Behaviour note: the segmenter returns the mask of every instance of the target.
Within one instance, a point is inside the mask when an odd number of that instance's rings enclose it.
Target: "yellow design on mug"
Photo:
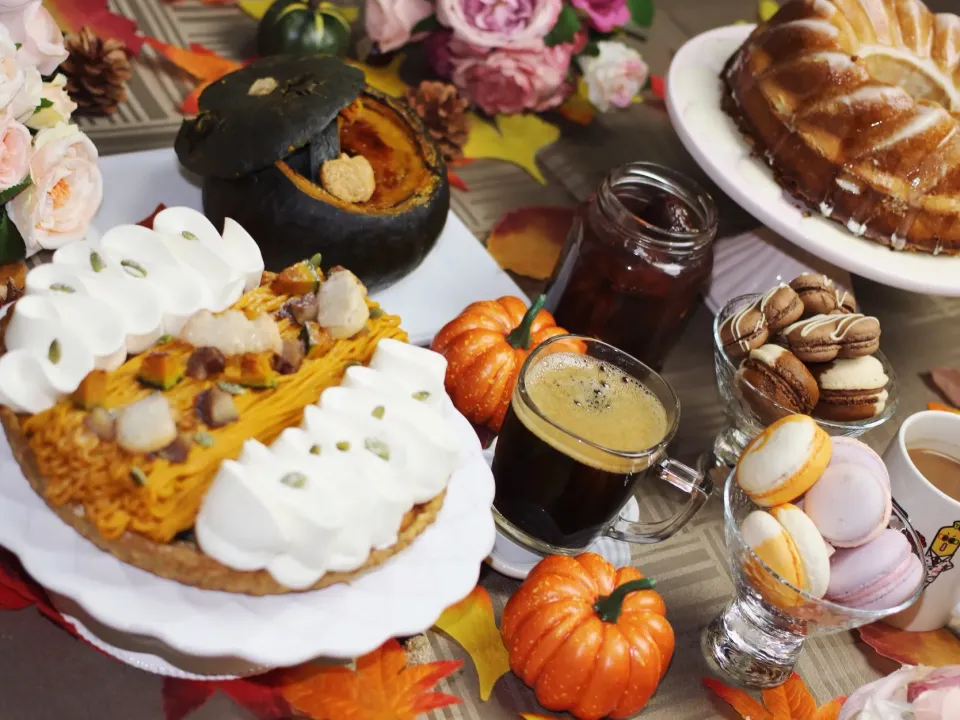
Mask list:
[[[938,531],[930,548],[933,554],[941,558],[951,558],[960,548],[960,521],[956,521],[952,526],[947,526],[942,528]]]

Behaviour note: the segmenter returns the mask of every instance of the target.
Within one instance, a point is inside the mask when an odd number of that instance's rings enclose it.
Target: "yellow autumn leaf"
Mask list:
[[[403,96],[408,86],[400,77],[400,69],[407,56],[401,53],[392,58],[388,64],[382,67],[374,66],[347,58],[348,63],[362,70],[366,77],[366,82],[376,89],[388,95],[397,96]]]
[[[780,8],[777,0],[758,0],[758,16],[761,22],[765,22],[774,16]]]
[[[434,626],[443,631],[461,645],[470,656],[477,670],[481,702],[488,700],[497,679],[510,670],[508,653],[496,624],[491,599],[486,590],[478,585],[469,595],[458,603],[446,609]]]
[[[541,149],[554,143],[560,137],[560,129],[533,114],[495,115],[496,126],[482,120],[475,114],[471,114],[469,138],[463,149],[464,157],[472,159],[498,159],[513,163],[525,169],[542,184],[546,184],[546,180],[538,168],[536,162],[536,155]]]
[[[240,9],[254,19],[259,20],[262,18],[266,11],[276,0],[238,0],[237,5]],[[352,6],[344,6],[338,5],[334,6],[330,3],[322,3],[321,6],[330,5],[342,16],[350,23],[354,23],[359,14],[359,8]]]

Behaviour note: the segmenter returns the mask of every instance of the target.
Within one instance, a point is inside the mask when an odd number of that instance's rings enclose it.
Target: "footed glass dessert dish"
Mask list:
[[[720,615],[707,626],[701,637],[701,649],[709,667],[720,676],[738,685],[755,688],[775,687],[785,682],[793,671],[807,637],[849,630],[899,612],[917,600],[923,587],[921,582],[903,603],[884,609],[858,609],[814,597],[785,581],[762,561],[744,540],[739,529],[747,515],[758,508],[743,491],[731,472],[724,488],[724,521],[727,552],[733,578],[735,597]],[[924,546],[900,507],[894,502],[889,527],[902,533],[909,542],[912,552],[923,560]]]
[[[733,298],[716,315],[713,328],[715,368],[718,386],[721,394],[728,425],[715,439],[712,449],[701,456],[698,469],[703,473],[717,467],[733,467],[747,444],[766,427],[782,417],[798,412],[784,406],[755,386],[738,373],[739,361],[730,357],[724,349],[719,330],[727,320],[760,298],[761,294],[749,294]],[[894,370],[884,354],[878,351],[873,356],[880,362],[887,377],[885,405],[877,414],[866,419],[847,421],[830,420],[812,415],[820,427],[832,436],[859,437],[868,431],[883,424],[895,413],[900,398]],[[776,342],[771,336],[769,343]]]

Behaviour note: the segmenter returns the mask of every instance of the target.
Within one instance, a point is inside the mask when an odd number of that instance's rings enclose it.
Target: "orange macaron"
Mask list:
[[[736,481],[753,502],[763,507],[771,507],[791,502],[805,494],[819,479],[830,461],[832,446],[831,438],[810,416],[797,414],[784,417],[767,427],[747,445],[740,457],[736,470]]]

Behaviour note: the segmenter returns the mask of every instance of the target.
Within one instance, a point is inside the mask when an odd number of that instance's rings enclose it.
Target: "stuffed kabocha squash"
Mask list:
[[[266,57],[222,78],[201,93],[198,116],[183,123],[174,146],[182,165],[203,178],[203,212],[220,228],[227,216],[235,219],[250,232],[260,247],[268,270],[278,270],[321,252],[324,267],[350,266],[371,290],[389,286],[417,267],[434,245],[444,225],[449,207],[449,189],[441,154],[424,131],[417,115],[402,101],[382,94],[365,85],[363,73],[335,57],[309,54]]]

